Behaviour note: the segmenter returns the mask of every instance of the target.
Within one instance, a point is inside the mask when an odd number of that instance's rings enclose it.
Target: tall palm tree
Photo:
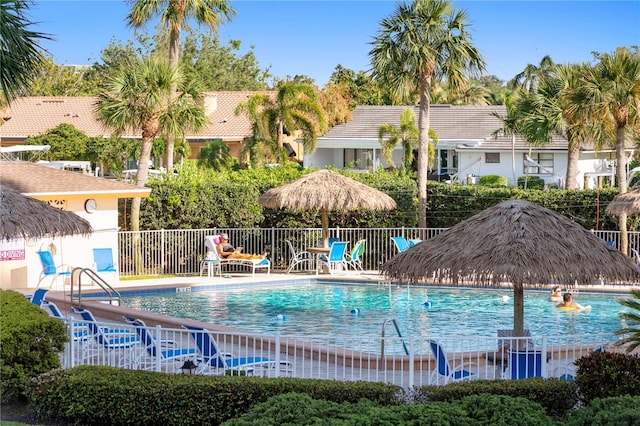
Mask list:
[[[191,81],[186,81],[178,68],[172,68],[164,61],[149,58],[137,61],[132,68],[124,68],[107,83],[107,88],[99,94],[95,109],[98,119],[118,133],[128,129],[140,129],[142,134],[140,158],[138,162],[136,185],[143,188],[148,177],[148,166],[154,139],[162,132],[183,138],[186,131],[198,131],[205,127],[206,119],[196,85]],[[131,211],[131,230],[138,231],[140,227],[140,198],[134,198]],[[171,88],[177,85],[179,93],[176,98]]]
[[[275,99],[265,94],[258,94],[254,95],[236,108],[235,114],[246,113],[252,121],[254,130],[253,138],[277,150],[283,151],[284,135],[291,134],[296,131],[300,132],[305,153],[310,154],[315,152],[318,134],[326,129],[326,118],[315,87],[306,83],[282,82],[278,88]]]
[[[478,50],[471,43],[471,36],[468,31],[467,16],[465,10],[455,10],[449,0],[414,0],[410,3],[400,3],[394,13],[389,17],[382,20],[369,55],[373,66],[372,75],[384,87],[388,87],[399,99],[406,100],[411,98],[414,93],[419,92],[419,103],[418,186],[419,212],[418,219],[419,227],[426,228],[426,190],[428,166],[428,153],[430,118],[429,112],[432,80],[446,79],[451,90],[464,90],[469,75],[477,74],[485,68],[485,62]]]
[[[8,105],[12,100],[21,95],[22,91],[27,88],[37,75],[44,60],[39,43],[42,40],[51,39],[48,35],[28,29],[34,23],[25,15],[33,1],[27,0],[2,0],[0,12],[0,107]]]
[[[581,103],[584,102],[582,77],[589,72],[590,64],[556,64],[549,67],[537,83],[537,92],[521,92],[519,113],[521,121],[521,132],[531,144],[542,145],[549,143],[554,134],[563,136],[568,142],[568,160],[565,181],[565,188],[576,190],[580,145],[589,139],[598,144],[591,126],[591,121]]]
[[[619,47],[613,53],[595,54],[599,61],[583,78],[582,94],[584,95],[583,105],[586,110],[585,114],[596,124],[597,138],[602,139],[607,137],[615,141],[617,169],[617,177],[619,193],[627,193],[627,157],[625,152],[627,138],[630,138],[632,131],[640,126],[640,50],[636,47],[631,50],[624,47]],[[620,250],[628,255],[627,215],[622,213],[619,217],[620,243]]]
[[[228,20],[237,13],[229,6],[227,0],[126,0],[132,7],[127,19],[129,26],[136,28],[142,27],[156,15],[161,15],[161,21],[169,30],[169,53],[168,58],[170,67],[177,68],[179,61],[179,51],[182,26],[187,24],[188,19],[193,19],[199,24],[205,24],[215,31],[224,20]],[[167,143],[167,157],[166,166],[168,170],[173,170],[174,139],[168,134]],[[173,92],[176,92],[177,86],[173,85]]]

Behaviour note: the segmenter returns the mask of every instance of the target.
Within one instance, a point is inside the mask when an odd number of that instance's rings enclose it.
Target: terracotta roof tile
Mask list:
[[[24,97],[12,102],[10,109],[4,113],[11,118],[0,126],[0,136],[10,139],[25,139],[29,136],[41,135],[63,123],[69,123],[90,137],[103,136],[108,136],[113,133],[95,118],[94,107],[97,97]],[[187,139],[242,139],[252,134],[252,127],[249,118],[244,114],[236,116],[234,112],[238,104],[244,102],[251,96],[259,93],[275,96],[275,91],[221,91],[221,92],[205,92],[205,102],[209,124],[204,130],[197,134],[187,134]],[[140,138],[140,132],[129,131],[122,137]]]
[[[23,162],[1,161],[0,166],[0,184],[9,186],[26,195],[34,197],[45,195],[62,193],[67,194],[85,195],[90,194],[114,195],[123,198],[138,196],[147,197],[151,190],[147,188],[140,188],[134,185],[115,180],[96,177],[75,172],[60,170],[30,162]]]

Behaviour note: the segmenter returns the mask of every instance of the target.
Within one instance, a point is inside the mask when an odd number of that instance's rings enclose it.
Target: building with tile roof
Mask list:
[[[63,123],[71,124],[89,137],[110,137],[113,132],[98,121],[94,112],[97,97],[23,97],[14,101],[9,108],[2,113],[6,121],[0,125],[0,145],[5,146],[23,144],[27,137],[41,135]],[[206,142],[215,139],[221,139],[228,145],[231,156],[239,158],[246,138],[252,135],[252,123],[246,114],[235,115],[236,107],[255,94],[264,94],[275,97],[275,91],[222,91],[204,93],[204,103],[208,124],[201,132],[187,134],[186,138],[189,143],[191,153],[190,158],[197,159],[201,149],[206,146]],[[141,131],[130,129],[121,134],[122,138],[141,139]],[[296,145],[298,155],[301,160],[301,147]]]
[[[500,120],[491,114],[495,112],[506,117],[506,108],[502,106],[470,106],[432,105],[430,109],[430,126],[438,134],[436,164],[430,178],[447,179],[456,179],[462,182],[476,183],[478,177],[485,175],[498,175],[507,177],[510,186],[515,186],[518,177],[526,174],[542,177],[547,184],[563,187],[567,165],[567,140],[556,136],[547,146],[533,147],[520,137],[511,138],[498,131],[502,126]],[[330,164],[340,169],[349,166],[362,170],[375,170],[381,167],[389,167],[382,158],[378,130],[383,123],[390,123],[399,128],[402,109],[413,108],[417,120],[419,113],[419,106],[357,106],[349,122],[335,126],[318,139],[316,152],[304,157],[304,166],[323,168]],[[615,172],[611,166],[611,160],[616,158],[614,150],[596,152],[585,145],[580,151],[578,186],[594,187],[602,176],[613,178]],[[402,147],[397,145],[392,158],[396,167],[402,163]]]
[[[94,263],[92,248],[111,248],[116,260],[118,252],[118,202],[119,198],[148,197],[151,190],[122,182],[69,171],[61,170],[30,162],[0,161],[0,184],[12,188],[26,196],[40,200],[60,209],[73,212],[89,221],[94,231],[91,236],[74,236],[24,240],[7,242],[0,241],[1,245],[14,247],[19,246],[24,254],[22,258],[5,259],[0,255],[0,288],[31,288],[37,285],[42,268],[37,252],[54,244],[56,265],[66,264],[72,267],[84,267],[91,268]]]

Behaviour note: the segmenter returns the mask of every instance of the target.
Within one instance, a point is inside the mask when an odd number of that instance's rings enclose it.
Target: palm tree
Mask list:
[[[633,129],[637,129],[640,124],[640,51],[637,47],[630,50],[624,47],[620,47],[612,54],[594,54],[599,61],[584,77],[582,89],[584,114],[592,120],[596,126],[596,139],[608,138],[615,141],[616,150],[617,174],[619,193],[627,193],[627,176],[626,172],[627,158],[625,151],[626,147],[626,140],[631,134]],[[628,255],[627,215],[622,213],[619,217],[620,243],[620,250]]]
[[[582,105],[585,100],[582,91],[582,76],[588,73],[590,66],[586,64],[557,64],[549,67],[538,82],[536,92],[521,92],[519,113],[521,122],[520,131],[530,143],[538,145],[550,143],[553,134],[562,135],[568,142],[568,160],[565,181],[565,188],[570,189],[577,189],[577,179],[579,154],[581,144],[590,139],[598,143],[591,128],[591,122]]]
[[[419,133],[418,156],[418,188],[419,210],[418,223],[420,228],[426,228],[426,190],[428,166],[428,152],[430,119],[429,112],[432,80],[446,79],[451,90],[465,90],[468,74],[476,74],[485,69],[485,62],[479,52],[470,42],[471,37],[467,30],[467,13],[463,10],[455,10],[449,0],[414,0],[410,3],[400,3],[394,13],[389,17],[382,20],[377,35],[372,43],[373,47],[369,54],[373,68],[372,76],[384,87],[388,87],[399,99],[406,100],[410,99],[414,93],[419,92],[419,114],[418,123]]]
[[[640,346],[640,289],[631,289],[630,292],[633,298],[625,299],[620,300],[620,304],[631,309],[629,312],[624,312],[620,314],[620,318],[626,322],[626,326],[615,333],[619,335],[624,335],[626,336],[615,344],[620,345],[630,344],[626,349],[626,353],[631,353],[636,347]]]
[[[549,70],[553,67],[554,63],[550,56],[546,55],[541,60],[539,65],[528,64],[522,72],[518,74],[509,82],[509,86],[518,89],[523,89],[530,92],[536,92],[540,81],[546,76],[548,75]]]
[[[326,129],[326,119],[324,111],[320,103],[316,89],[311,85],[306,83],[284,82],[279,85],[275,100],[265,94],[257,94],[248,99],[244,104],[240,104],[236,109],[235,114],[247,113],[252,122],[254,130],[253,139],[275,150],[283,151],[284,135],[297,131],[300,132],[305,153],[310,154],[315,152],[318,134]],[[274,153],[278,157],[282,157],[283,153]]]
[[[182,25],[189,19],[195,19],[198,24],[205,24],[215,31],[224,19],[229,20],[236,14],[235,10],[229,6],[226,0],[127,0],[132,6],[128,19],[129,26],[136,28],[143,27],[154,15],[161,15],[161,21],[169,30],[169,67],[177,68],[179,61],[179,51]],[[173,170],[174,139],[168,134],[167,143],[167,159],[166,166],[168,170]],[[171,91],[176,92],[178,86],[174,85]]]
[[[44,57],[40,51],[39,41],[51,39],[48,35],[28,29],[33,23],[27,18],[25,13],[33,2],[29,0],[3,0],[0,9],[0,93],[0,106],[7,105],[14,99],[21,95],[22,91],[28,87],[37,75],[44,61]]]
[[[106,90],[102,91],[95,106],[98,119],[119,133],[128,128],[141,130],[142,135],[140,156],[137,169],[136,186],[144,187],[148,177],[148,168],[153,142],[157,135],[162,132],[183,138],[186,131],[199,131],[206,125],[204,108],[195,101],[200,100],[197,88],[193,82],[185,80],[179,69],[170,67],[166,62],[150,59],[139,60],[132,68],[124,68],[115,76],[108,81]],[[139,231],[139,226],[141,198],[134,198],[131,211],[131,230]],[[180,91],[175,98],[172,88],[175,84]]]
[[[516,105],[517,92],[515,92],[510,96],[505,96],[504,101],[506,108],[506,116],[504,116],[495,111],[490,114],[500,120],[502,127],[493,132],[493,136],[496,138],[501,135],[510,136],[511,140],[512,170],[512,176],[515,184],[517,185],[515,149],[516,136],[520,133],[519,127],[520,127],[520,115]]]
[[[397,127],[391,123],[385,123],[380,126],[378,132],[379,141],[382,147],[382,155],[385,161],[391,166],[395,166],[392,157],[393,150],[397,144],[401,144],[403,149],[403,170],[410,170],[413,159],[413,149],[417,147],[418,137],[418,128],[416,124],[415,115],[412,109],[404,109],[400,115],[400,126]],[[384,138],[390,136],[386,139]]]

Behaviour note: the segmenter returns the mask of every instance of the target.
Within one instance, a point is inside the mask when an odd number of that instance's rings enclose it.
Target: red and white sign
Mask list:
[[[23,238],[18,240],[12,240],[8,241],[4,240],[0,240],[0,261],[19,260],[25,260],[25,242]]]

